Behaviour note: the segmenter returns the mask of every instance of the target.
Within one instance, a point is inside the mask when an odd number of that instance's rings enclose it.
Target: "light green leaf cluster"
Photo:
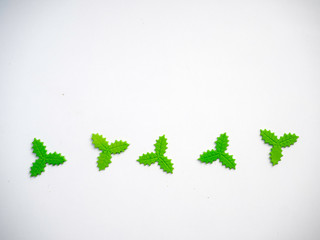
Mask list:
[[[227,153],[226,152],[228,145],[229,139],[228,141],[228,137],[225,132],[218,137],[216,143],[215,141],[216,149],[214,150],[209,150],[200,155],[200,157],[198,160],[204,163],[212,163],[218,159],[225,167],[231,169],[235,169],[236,165],[235,160],[232,155],[231,155]]]
[[[109,144],[103,136],[98,134],[92,134],[92,141],[93,145],[101,151],[100,155],[98,156],[97,165],[100,171],[103,170],[108,167],[111,162],[112,154],[118,154],[124,151],[128,148],[129,144],[127,142],[123,141],[117,141],[117,140],[113,143]]]
[[[274,133],[269,130],[262,130],[261,128],[260,133],[261,137],[264,142],[272,146],[270,153],[270,160],[273,166],[279,163],[280,160],[283,155],[282,152],[282,148],[291,146],[292,145],[297,141],[298,137],[294,134],[288,133],[290,134],[284,134],[282,137],[278,138]]]
[[[155,147],[155,152],[149,153],[148,153],[141,155],[137,161],[141,164],[145,165],[149,165],[153,164],[157,162],[160,167],[164,172],[169,173],[173,173],[173,164],[170,159],[169,159],[165,156],[164,155],[166,151],[167,147],[167,140],[164,135],[159,137],[154,145]]]

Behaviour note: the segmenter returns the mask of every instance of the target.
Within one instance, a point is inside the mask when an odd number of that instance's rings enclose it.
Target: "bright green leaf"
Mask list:
[[[127,142],[123,141],[114,141],[116,142],[112,143],[109,145],[109,149],[112,154],[116,154],[120,153],[124,151],[128,148],[129,144]]]
[[[292,145],[297,141],[298,137],[294,134],[289,133],[284,135],[278,139],[278,138],[275,134],[268,130],[260,130],[260,134],[265,143],[266,143],[273,146],[272,147],[270,153],[270,160],[273,166],[277,164],[281,160],[282,154],[282,148],[284,147],[288,147]]]
[[[204,154],[201,154],[199,159],[201,162],[208,163],[213,163],[213,161],[216,161],[219,157],[219,153],[217,151],[213,150],[207,150],[209,151],[202,153]]]
[[[228,141],[229,143],[228,137],[226,133],[223,133],[218,137],[216,143],[215,141],[216,146],[216,150],[209,150],[201,154],[199,159],[198,160],[205,163],[212,163],[218,159],[219,159],[222,164],[223,165],[227,168],[231,169],[235,169],[236,164],[234,158],[233,160],[233,156],[226,153],[226,152],[228,145]]]
[[[61,154],[59,154],[55,152],[53,153],[49,153],[46,158],[47,165],[48,164],[53,165],[59,165],[65,162],[66,161],[63,155],[62,157]]]
[[[165,135],[161,136],[160,136],[158,140],[156,140],[156,142],[154,146],[155,146],[155,152],[159,155],[164,155],[166,151],[167,147],[167,138],[166,140]]]
[[[35,177],[39,175],[46,170],[45,169],[46,164],[45,159],[41,158],[39,159],[38,159],[34,162],[33,163],[31,167],[30,172],[31,177]]]
[[[34,138],[34,139],[32,143],[33,153],[35,153],[38,158],[46,157],[47,153],[46,147],[45,147],[43,142],[42,142],[38,139]]]
[[[226,133],[221,134],[219,137],[218,136],[216,143],[215,141],[216,147],[216,151],[220,153],[222,153],[226,151],[228,146],[228,135],[227,137]]]
[[[166,151],[167,147],[167,140],[164,135],[159,137],[155,144],[155,152],[153,153],[148,153],[141,155],[137,161],[141,164],[148,165],[150,166],[152,164],[158,162],[158,164],[163,171],[169,173],[173,173],[173,165],[170,159],[163,155]]]
[[[139,159],[137,161],[141,164],[147,165],[151,166],[150,165],[155,163],[156,161],[157,163],[158,157],[156,153],[146,153],[139,157]]]
[[[277,145],[279,141],[276,135],[272,132],[265,129],[266,130],[260,130],[260,134],[265,143],[266,143],[273,146]]]
[[[173,173],[173,165],[170,159],[169,159],[165,156],[160,156],[158,159],[158,163],[161,169],[166,172],[169,173]]]
[[[112,155],[110,154],[117,154],[122,152],[126,150],[129,145],[127,142],[123,141],[119,141],[117,140],[109,145],[105,138],[97,133],[98,134],[92,134],[92,139],[93,145],[97,148],[102,151],[99,156],[98,159],[97,164],[99,171],[103,170],[107,167],[108,167],[111,162]]]
[[[92,142],[95,147],[102,151],[105,150],[109,149],[109,147],[108,143],[104,137],[103,139],[103,136],[98,134],[98,133],[96,134],[92,134]]]
[[[282,155],[283,157],[282,152],[282,150],[280,146],[273,146],[271,149],[270,154],[270,158],[272,165],[274,165],[278,164],[278,163],[281,159]]]
[[[40,175],[45,170],[46,164],[56,165],[60,165],[66,161],[64,157],[60,154],[56,153],[57,152],[47,154],[47,151],[45,146],[44,143],[39,140],[35,138],[32,144],[33,153],[35,153],[37,157],[38,157],[32,165],[30,171],[30,175],[33,177]]]
[[[233,156],[228,154],[229,153],[222,153],[219,159],[222,164],[223,165],[227,168],[231,169],[235,169],[236,166],[235,159],[233,159]]]
[[[106,166],[107,168],[111,162],[111,157],[112,159],[111,153],[107,151],[102,151],[98,157],[97,164],[98,167],[100,171],[103,170],[105,170]]]
[[[284,134],[281,138],[280,136],[279,143],[282,148],[283,147],[288,147],[292,145],[297,141],[298,138],[299,137],[294,134],[288,133],[290,134]]]

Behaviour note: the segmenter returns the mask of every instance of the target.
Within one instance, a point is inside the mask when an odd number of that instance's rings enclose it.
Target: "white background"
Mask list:
[[[1,126],[0,177],[0,239],[8,240],[121,239],[256,239],[271,240],[320,239],[319,141],[320,129],[320,1],[99,1],[1,1],[0,3],[0,122]],[[47,166],[42,176],[30,178],[29,171],[35,156],[30,148],[34,136],[44,141],[49,152],[58,151],[66,157],[67,163],[57,167]],[[109,141],[126,140],[131,144],[123,154],[113,156],[111,165],[104,171],[98,171],[96,162],[99,151],[93,147],[90,138],[92,133],[102,133]],[[218,162],[206,166],[197,160],[201,152],[214,148],[214,142],[222,132],[227,132],[230,140],[228,150],[236,158],[236,171],[227,169]],[[263,144],[258,130],[267,128],[279,135],[290,132],[300,136],[296,144],[284,150],[282,161],[272,168],[269,158],[270,146]],[[164,133],[168,139],[167,155],[174,163],[174,174],[166,174],[156,165],[145,167],[136,161],[141,154],[153,151],[155,140]]]

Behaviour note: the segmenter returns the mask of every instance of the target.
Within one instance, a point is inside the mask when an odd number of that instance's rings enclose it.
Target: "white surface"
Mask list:
[[[254,1],[64,1],[1,1],[0,6],[1,151],[0,180],[1,195],[0,222],[0,240],[103,239],[261,239],[269,240],[320,239],[319,141],[320,129],[320,30],[320,4],[316,1],[265,1],[261,3]],[[49,151],[61,152],[68,160],[63,166],[55,167],[48,166],[42,175],[34,179],[29,178],[29,169],[35,158],[30,146],[34,137],[44,141]],[[99,151],[91,145],[91,133],[102,133],[109,140],[127,140],[131,145],[123,154],[116,156],[108,169],[98,172],[96,161]],[[284,157],[278,166],[272,167],[268,158],[270,147],[262,142],[258,132],[262,128],[272,129],[278,135],[292,131],[301,137],[296,144],[284,150]],[[227,132],[230,139],[229,153],[233,154],[238,162],[236,171],[226,170],[218,161],[211,165],[201,164],[197,159],[202,152],[214,147],[214,141],[222,132]],[[167,156],[174,160],[174,175],[164,174],[156,164],[148,168],[137,163],[136,159],[143,153],[153,150],[154,139],[165,133],[169,141]]]

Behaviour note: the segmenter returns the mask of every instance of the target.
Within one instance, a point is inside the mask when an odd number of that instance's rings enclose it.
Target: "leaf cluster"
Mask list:
[[[33,152],[38,158],[33,163],[31,167],[30,172],[31,177],[35,177],[39,175],[43,172],[45,171],[46,164],[53,165],[59,165],[65,162],[66,161],[65,157],[60,154],[55,152],[51,153],[47,153],[46,147],[43,142],[42,142],[38,139],[34,138],[32,145]]]
[[[97,165],[100,171],[103,170],[108,167],[111,162],[112,154],[118,154],[124,151],[128,148],[129,144],[125,141],[120,141],[116,140],[116,141],[110,144],[106,140],[103,136],[98,134],[92,134],[92,141],[93,145],[101,151],[100,155],[98,156]]]
[[[201,154],[199,159],[198,160],[204,163],[209,164],[207,163],[212,163],[218,159],[225,167],[231,169],[235,169],[236,165],[235,160],[231,154],[226,153],[227,147],[229,146],[228,143],[229,142],[228,137],[226,133],[223,133],[218,137],[216,142],[215,143],[216,147],[215,150],[209,150]]]
[[[155,163],[157,162],[159,166],[164,172],[169,173],[173,173],[173,164],[170,159],[169,159],[165,156],[164,155],[166,151],[167,147],[167,140],[164,135],[159,137],[154,145],[155,147],[155,152],[148,153],[141,155],[137,161],[141,164],[150,166],[150,165]]]
[[[271,145],[272,147],[270,153],[270,160],[273,166],[277,164],[281,161],[281,157],[283,156],[282,152],[282,148],[291,146],[292,145],[296,142],[299,137],[297,135],[289,133],[284,135],[279,138],[274,133],[269,130],[262,130],[261,128],[260,133],[262,139],[265,143]]]

